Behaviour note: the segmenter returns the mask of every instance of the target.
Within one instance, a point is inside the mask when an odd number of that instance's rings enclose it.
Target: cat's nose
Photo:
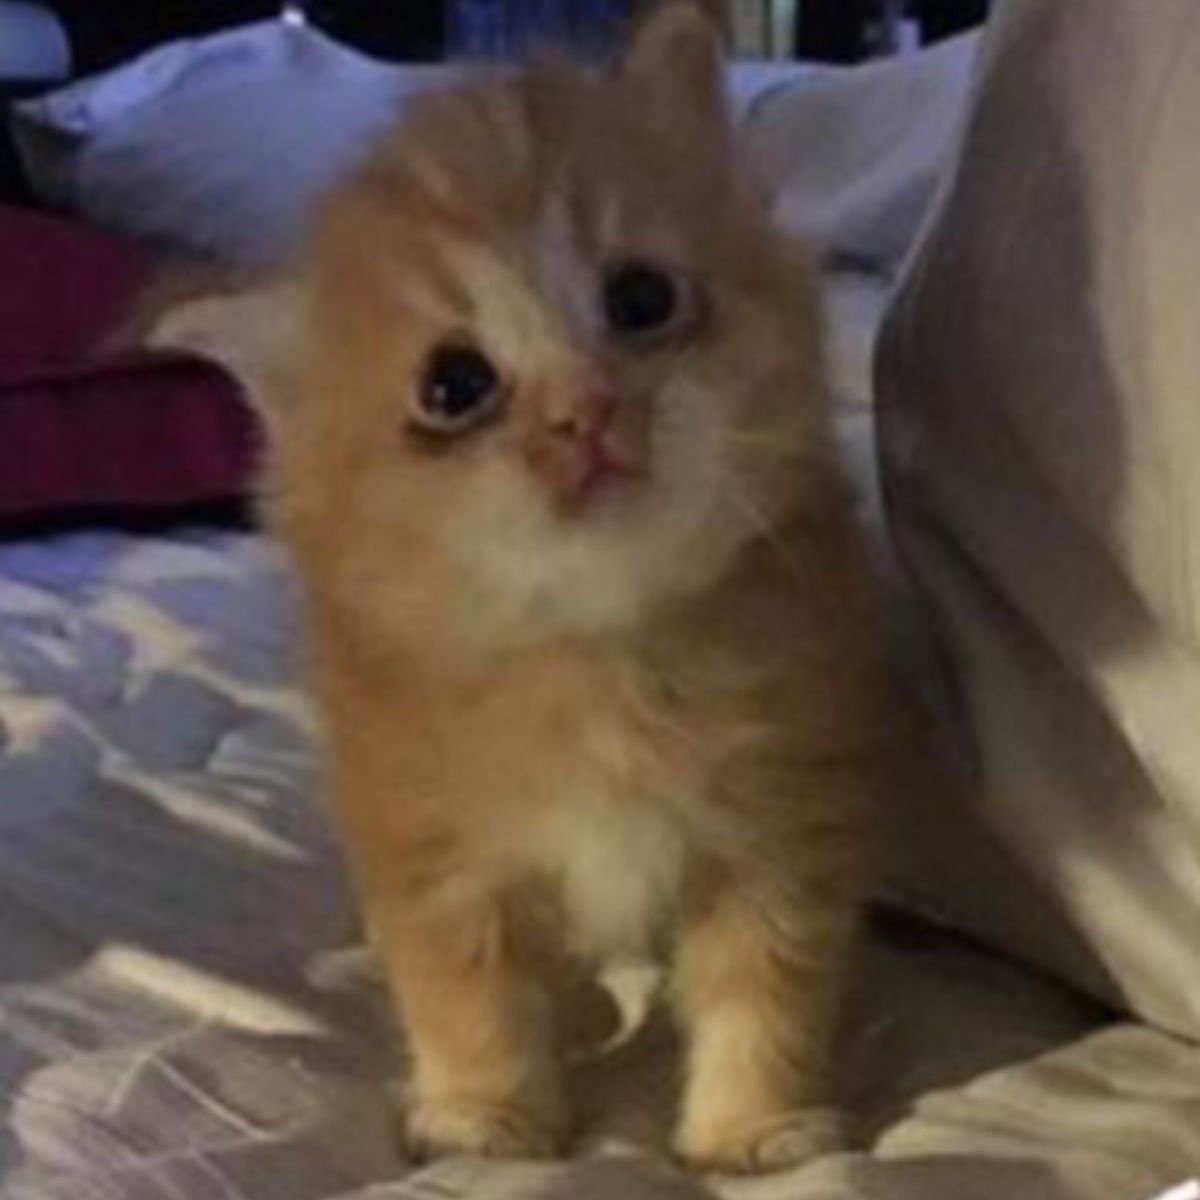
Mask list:
[[[528,461],[561,505],[569,509],[577,509],[598,493],[644,474],[644,457],[629,427],[628,415],[619,396],[603,386],[577,390],[554,411],[544,411],[541,425],[527,444]]]
[[[548,414],[547,427],[549,432],[558,439],[589,441],[600,437],[613,421],[619,402],[614,391],[598,386],[583,390],[574,397],[568,405],[556,412]]]

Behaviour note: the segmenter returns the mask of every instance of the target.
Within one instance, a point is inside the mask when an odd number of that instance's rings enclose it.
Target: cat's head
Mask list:
[[[278,522],[316,588],[370,625],[421,638],[446,634],[497,646],[629,627],[686,593],[712,585],[748,541],[766,535],[800,501],[821,460],[812,301],[793,253],[768,230],[761,206],[738,169],[724,109],[718,33],[696,5],[674,0],[644,19],[614,70],[589,73],[551,64],[482,78],[421,99],[325,207],[295,277],[246,322],[268,321],[278,343],[261,377],[273,444],[268,484]]]

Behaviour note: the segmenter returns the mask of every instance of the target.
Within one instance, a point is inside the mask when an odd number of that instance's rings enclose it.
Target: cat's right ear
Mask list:
[[[644,10],[635,15],[619,65],[622,74],[643,88],[670,98],[679,111],[696,113],[724,124],[723,64],[726,21],[725,4],[720,0],[659,0],[644,5]]]
[[[148,323],[140,341],[147,346],[181,351],[215,361],[236,379],[244,393],[269,427],[283,417],[275,376],[294,338],[298,305],[298,287],[292,282],[277,281],[230,291],[213,291],[165,303]]]

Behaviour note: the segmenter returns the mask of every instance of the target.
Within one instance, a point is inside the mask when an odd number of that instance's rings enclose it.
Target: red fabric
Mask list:
[[[97,349],[102,338],[115,326],[154,267],[154,256],[135,244],[23,209],[0,209],[0,518],[32,517],[97,508],[176,507],[245,495],[255,450],[255,425],[233,382],[214,365],[195,359],[155,352],[113,353]]]

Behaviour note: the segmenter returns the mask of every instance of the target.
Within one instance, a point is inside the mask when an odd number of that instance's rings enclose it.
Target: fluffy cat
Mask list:
[[[812,283],[793,249],[774,234],[736,162],[723,105],[718,34],[698,6],[673,0],[638,24],[618,65],[604,74],[545,65],[477,79],[422,99],[327,203],[295,272],[236,312],[241,335],[275,343],[241,366],[255,378],[269,426],[268,511],[296,563],[307,597],[312,667],[328,735],[333,800],[370,929],[412,1044],[409,1138],[427,1152],[554,1153],[570,1130],[559,1086],[550,982],[558,960],[667,963],[669,998],[686,1039],[686,1074],[674,1148],[689,1164],[736,1171],[780,1167],[834,1147],[839,1127],[826,1095],[830,1045],[863,876],[863,810],[873,742],[871,639],[855,544],[828,447]],[[189,340],[184,309],[164,338]]]

